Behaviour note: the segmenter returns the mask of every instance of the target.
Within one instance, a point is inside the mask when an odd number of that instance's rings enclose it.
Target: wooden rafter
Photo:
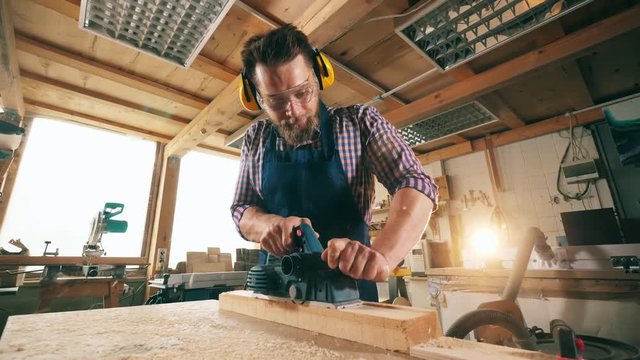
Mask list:
[[[156,110],[125,100],[73,85],[39,75],[27,72],[23,72],[22,77],[31,81],[53,87],[62,90],[80,98],[84,98],[106,104],[110,106],[120,107],[147,117],[148,118],[154,118],[160,121],[173,121],[184,124],[188,124],[190,120]]]
[[[386,90],[377,85],[362,75],[356,72],[345,65],[330,57],[329,57],[334,69],[336,79],[339,79],[340,83],[357,93],[367,98],[373,98],[386,92]],[[252,15],[266,24],[275,29],[283,24],[276,21],[266,16],[242,1],[239,1],[235,4],[248,13]],[[390,102],[386,105],[391,108],[396,108],[406,104],[394,95],[384,98]],[[309,11],[305,12],[301,18],[310,16],[310,12],[317,9],[311,6]],[[322,47],[312,41],[313,45],[321,49]],[[302,21],[297,22],[300,25],[306,22]],[[312,35],[308,33],[310,40]]]
[[[76,111],[37,101],[26,97],[25,102],[25,107],[32,115],[41,115],[50,118],[55,118],[72,121],[105,129],[119,133],[134,135],[141,138],[164,143],[168,143],[172,137],[168,135],[161,134],[148,130],[112,121]]]
[[[1,1],[0,6],[0,95],[2,99],[2,104],[5,109],[11,109],[21,116],[20,117],[24,116],[24,108],[20,78],[20,73],[18,65],[15,43],[14,29],[12,19],[12,11],[10,7],[9,1]]]
[[[567,61],[562,66],[562,74],[565,78],[561,80],[569,86],[571,90],[562,92],[566,98],[568,103],[573,107],[572,110],[577,110],[594,105],[593,99],[581,73],[576,61]],[[544,27],[542,31],[535,32],[533,35],[534,42],[539,46],[544,46],[565,36],[565,32],[560,21],[555,21]]]
[[[386,113],[385,116],[397,127],[405,126],[421,118],[436,114],[450,107],[466,102],[495,90],[512,82],[518,78],[551,64],[577,56],[592,47],[634,29],[639,28],[640,24],[637,20],[640,16],[640,6],[636,6],[613,16],[568,35],[543,47],[520,56],[469,78],[462,83],[456,83],[395,110]]]
[[[598,106],[593,108],[570,116],[562,115],[521,127],[496,134],[490,136],[489,141],[495,147],[505,145],[524,140],[545,135],[563,130],[569,128],[571,120],[572,126],[584,126],[598,121],[604,119],[603,110],[604,106]],[[423,165],[435,161],[444,160],[487,149],[487,140],[483,138],[454,145],[432,152],[417,156]]]
[[[342,16],[335,16],[335,14],[366,14],[374,8],[381,4],[383,0],[333,0],[318,10],[311,6],[293,23],[298,27],[305,30],[309,35],[310,42],[318,48],[323,48],[335,39],[349,30],[354,23],[353,18]],[[321,27],[323,31],[316,31]]]
[[[18,50],[74,68],[92,75],[120,83],[126,86],[168,99],[196,109],[202,109],[210,102],[206,99],[203,99],[180,91],[146,78],[126,72],[105,64],[95,61],[86,58],[44,43],[29,38],[20,34],[16,34],[16,46]]]
[[[165,153],[166,157],[175,155],[180,156],[184,155],[188,150],[193,148],[205,138],[228,123],[234,115],[240,112],[243,109],[237,97],[240,78],[239,76],[233,81],[203,110],[167,145]],[[327,27],[320,28],[313,22],[308,22],[310,29],[305,27],[299,28],[311,38],[315,36],[325,36],[315,33],[324,33]],[[351,22],[355,22],[376,6],[376,2],[365,7],[361,8],[361,12],[349,18]],[[343,8],[342,6],[332,7],[333,14],[323,10],[323,17],[329,19],[335,16],[344,16],[344,13],[337,15]],[[278,25],[261,15],[261,19],[268,21],[274,27]],[[361,0],[349,0],[348,4],[359,4]],[[334,32],[330,32],[335,36],[340,36]],[[250,8],[246,5],[243,5],[245,9]],[[351,5],[345,4],[343,6],[349,6]]]

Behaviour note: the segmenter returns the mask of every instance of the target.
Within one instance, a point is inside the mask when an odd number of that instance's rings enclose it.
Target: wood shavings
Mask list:
[[[14,316],[10,317],[0,343],[0,359],[85,359],[89,358],[110,359],[254,359],[258,360],[273,359],[300,359],[304,360],[358,358],[405,358],[403,356],[372,349],[366,346],[289,327],[234,314],[219,314],[216,300],[106,309]]]

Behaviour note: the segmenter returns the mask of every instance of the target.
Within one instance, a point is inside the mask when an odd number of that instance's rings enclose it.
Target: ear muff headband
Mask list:
[[[261,109],[260,105],[257,101],[256,96],[257,92],[255,86],[252,82],[248,77],[244,68],[243,67],[241,75],[241,82],[239,88],[239,95],[241,103],[246,110],[253,111],[257,111]]]
[[[313,61],[312,65],[319,84],[320,90],[324,90],[330,87],[334,83],[335,77],[332,65],[328,58],[323,53],[312,47],[312,55]],[[243,67],[241,75],[241,82],[239,88],[239,96],[242,104],[245,109],[251,111],[257,111],[261,109],[256,98],[257,91],[255,85],[248,77],[245,69]]]
[[[319,84],[322,91],[332,86],[334,82],[335,78],[334,71],[331,63],[327,57],[322,53],[316,49],[314,49],[314,70],[318,79]]]

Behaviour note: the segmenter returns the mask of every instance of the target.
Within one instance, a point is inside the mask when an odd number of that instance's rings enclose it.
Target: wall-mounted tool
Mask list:
[[[308,224],[302,224],[294,230],[295,245],[303,250],[286,256],[280,259],[270,256],[265,265],[254,266],[248,273],[246,287],[255,293],[289,299],[297,303],[311,302],[322,306],[333,307],[340,307],[360,303],[357,282],[336,269],[330,269],[327,264],[321,258],[321,254],[324,250],[313,230]]]

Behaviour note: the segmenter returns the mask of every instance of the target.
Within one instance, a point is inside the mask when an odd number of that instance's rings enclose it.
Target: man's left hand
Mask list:
[[[355,279],[364,279],[379,282],[387,280],[390,272],[389,264],[385,256],[379,252],[368,247],[357,241],[343,238],[329,240],[327,247],[321,255],[322,260],[326,261],[328,265],[331,269],[339,268],[341,272]]]

